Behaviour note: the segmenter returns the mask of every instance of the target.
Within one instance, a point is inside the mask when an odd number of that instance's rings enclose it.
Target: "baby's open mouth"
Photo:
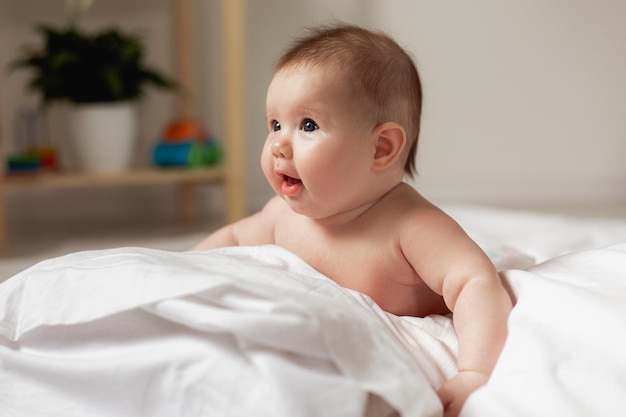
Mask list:
[[[282,174],[282,182],[281,189],[283,193],[288,196],[294,195],[301,189],[302,185],[302,180]]]
[[[283,175],[283,181],[287,183],[290,187],[291,186],[301,183],[302,181],[299,179],[285,175]]]

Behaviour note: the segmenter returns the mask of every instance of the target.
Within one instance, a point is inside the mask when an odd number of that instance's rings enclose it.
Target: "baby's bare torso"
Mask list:
[[[448,312],[441,296],[432,291],[422,280],[404,256],[399,239],[407,204],[412,205],[424,202],[425,211],[434,208],[419,196],[420,200],[410,201],[400,204],[396,201],[379,203],[354,221],[339,227],[326,227],[306,217],[293,213],[287,208],[276,225],[274,233],[275,243],[295,253],[310,265],[342,286],[361,292],[369,296],[384,310],[397,315],[424,316],[430,314],[444,314]],[[403,199],[402,194],[393,197]]]

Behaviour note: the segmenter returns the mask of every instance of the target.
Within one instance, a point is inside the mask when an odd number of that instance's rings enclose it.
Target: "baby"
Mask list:
[[[469,394],[487,382],[505,340],[511,301],[489,259],[455,222],[402,180],[414,172],[422,102],[420,81],[414,63],[408,54],[386,35],[347,25],[318,28],[295,43],[278,62],[267,93],[266,110],[268,134],[261,157],[262,171],[277,194],[260,212],[216,231],[196,246],[195,250],[238,245],[276,244],[291,251],[342,286],[368,294],[382,309],[397,315],[421,316],[453,312],[453,320],[459,341],[458,374],[443,384],[438,393],[448,416],[457,415]]]

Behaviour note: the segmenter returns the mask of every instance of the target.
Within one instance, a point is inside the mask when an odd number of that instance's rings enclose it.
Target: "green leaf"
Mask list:
[[[24,50],[21,57],[10,63],[8,67],[10,71],[22,69],[29,69],[33,74],[28,88],[40,93],[44,103],[59,100],[78,102],[120,101],[141,97],[147,86],[171,90],[178,90],[176,83],[169,77],[154,69],[147,67],[144,62],[144,48],[139,37],[123,33],[120,29],[112,28],[92,33],[85,32],[74,26],[57,28],[50,25],[41,24],[34,29],[41,36],[43,46]]]

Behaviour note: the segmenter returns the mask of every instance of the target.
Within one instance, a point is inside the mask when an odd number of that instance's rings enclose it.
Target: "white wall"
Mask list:
[[[424,126],[418,163],[420,176],[416,183],[425,193],[439,199],[527,205],[564,203],[583,204],[592,199],[608,201],[626,201],[626,2],[618,0],[559,0],[520,2],[504,2],[496,0],[454,1],[443,2],[396,0],[391,8],[389,2],[373,1],[378,26],[387,30],[414,52],[422,75],[425,91]]]
[[[273,62],[302,27],[339,20],[386,30],[415,56],[424,84],[425,102],[416,186],[427,196],[437,201],[449,200],[524,206],[626,202],[626,3],[621,0],[554,0],[526,2],[503,2],[498,0],[448,1],[416,0],[251,0],[247,2],[247,81],[248,101],[245,120],[248,132],[248,190],[250,211],[260,208],[271,195],[257,162],[266,133],[264,117],[265,90],[270,80]],[[138,190],[119,189],[62,193],[62,205],[56,192],[11,193],[9,204],[12,221],[29,222],[32,215],[42,216],[33,206],[46,205],[46,216],[62,221],[66,218],[66,201],[73,201],[70,217],[96,215],[143,216],[147,200],[151,211],[166,215],[174,210],[175,191],[158,189]],[[97,26],[113,22],[145,33],[150,62],[165,70],[172,71],[169,0],[96,0],[95,7],[87,16],[86,25]],[[198,29],[199,113],[218,134],[221,121],[219,63],[219,2],[215,0],[196,0],[196,22]],[[37,21],[61,21],[60,1],[40,0],[0,0],[0,66],[15,56],[16,46],[33,40],[32,24]],[[147,148],[171,113],[171,98],[161,93],[152,93],[142,107],[142,147]],[[33,102],[33,97],[24,94],[24,76],[1,73],[4,132],[8,132],[12,109]],[[207,190],[205,208],[213,212],[221,195]]]

